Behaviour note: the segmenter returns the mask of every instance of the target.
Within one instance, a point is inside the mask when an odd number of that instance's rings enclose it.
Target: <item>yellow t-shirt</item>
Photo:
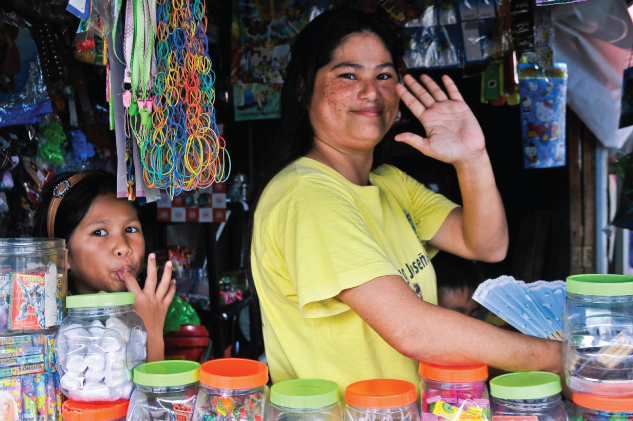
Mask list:
[[[417,385],[417,362],[402,355],[388,344],[337,296],[343,290],[355,287],[382,276],[399,275],[427,302],[438,303],[435,273],[423,244],[434,236],[451,210],[457,206],[444,197],[429,190],[409,176],[392,166],[382,166],[370,175],[370,186],[359,186],[350,182],[333,169],[312,159],[303,157],[289,165],[273,178],[262,194],[256,209],[251,253],[253,277],[261,305],[266,353],[273,383],[298,378],[321,378],[338,382],[342,394],[347,385],[356,381],[375,378],[394,378],[410,381]]]

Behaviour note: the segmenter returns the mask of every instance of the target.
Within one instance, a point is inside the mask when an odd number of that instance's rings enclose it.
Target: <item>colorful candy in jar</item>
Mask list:
[[[200,388],[196,402],[194,419],[205,421],[263,421],[267,405],[268,388],[266,384],[268,380],[268,367],[259,361],[234,358],[227,358],[208,361],[200,367]]]
[[[490,401],[486,381],[488,377],[488,369],[486,365],[456,367],[440,366],[421,362],[419,368],[421,399],[421,414],[432,414],[439,418],[452,421],[465,420],[481,421],[490,419]]]
[[[628,421],[633,420],[633,397],[623,398],[606,397],[573,393],[573,401],[577,404],[578,408],[579,421],[605,421],[609,420],[614,421]]]

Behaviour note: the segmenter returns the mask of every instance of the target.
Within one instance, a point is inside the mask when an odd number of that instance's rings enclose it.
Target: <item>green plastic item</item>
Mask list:
[[[175,296],[170,304],[166,315],[164,327],[164,333],[179,331],[181,325],[185,324],[200,325],[200,320],[194,308],[189,303],[182,300],[179,296]]]
[[[134,305],[134,295],[130,292],[119,292],[115,293],[100,293],[94,294],[74,295],[66,297],[66,308],[80,308],[103,307],[108,307],[130,305]]]
[[[188,385],[199,381],[200,364],[192,361],[178,360],[172,360],[168,361],[160,361],[142,364],[135,367],[133,373],[133,380],[137,385],[152,387],[171,387]]]
[[[331,381],[319,379],[299,379],[280,382],[273,385],[270,392],[270,402],[281,407],[296,409],[313,409],[325,407],[333,404],[339,402],[339,388],[337,384]]]
[[[633,276],[609,274],[584,274],[580,275],[574,275],[567,277],[567,291],[570,293],[592,296],[624,296],[633,295]]]
[[[512,373],[503,375],[496,377],[490,381],[490,392],[493,397],[503,399],[516,400],[545,398],[560,393],[562,390],[560,377],[556,374],[545,372],[525,372],[523,373]]]

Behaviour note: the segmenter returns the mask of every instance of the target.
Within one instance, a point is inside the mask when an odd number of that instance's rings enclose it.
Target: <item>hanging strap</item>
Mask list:
[[[132,75],[131,71],[132,53],[132,49],[134,38],[134,21],[133,0],[127,0],[126,5],[124,40],[123,47],[124,45],[125,72],[123,78],[123,83],[131,83],[131,79]]]

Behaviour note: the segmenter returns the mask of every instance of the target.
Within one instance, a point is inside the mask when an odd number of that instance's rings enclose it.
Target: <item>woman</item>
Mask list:
[[[400,41],[391,27],[374,16],[355,11],[340,9],[323,13],[304,28],[293,45],[282,95],[282,144],[278,149],[279,157],[255,206],[251,250],[251,268],[262,311],[265,345],[273,383],[293,378],[317,377],[337,381],[342,391],[349,383],[364,379],[389,377],[417,382],[417,360],[444,365],[486,364],[508,371],[544,370],[561,372],[561,344],[507,332],[437,306],[437,287],[429,255],[434,247],[469,259],[493,262],[505,258],[509,238],[504,213],[479,125],[450,78],[443,77],[448,96],[428,77],[421,78],[426,90],[410,76],[403,77],[408,89],[399,84],[395,65]],[[400,98],[424,125],[427,139],[408,132],[395,137],[428,156],[455,165],[463,197],[463,208],[432,192],[392,166],[377,166],[373,155],[397,116]]]

